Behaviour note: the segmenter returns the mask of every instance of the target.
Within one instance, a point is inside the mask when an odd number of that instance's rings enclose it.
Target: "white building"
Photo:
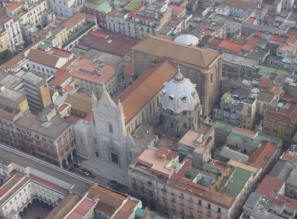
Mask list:
[[[85,1],[86,0],[49,0],[49,6],[56,15],[59,16],[67,18],[71,17],[71,16],[77,12],[82,8]]]
[[[72,186],[72,185],[46,174],[42,173],[35,169],[28,167],[25,168],[13,163],[7,165],[10,172],[10,177],[0,188],[0,218],[10,218],[14,215],[18,215],[27,207],[32,204],[33,201],[39,201],[47,204],[51,206],[55,206],[60,200],[62,200]]]

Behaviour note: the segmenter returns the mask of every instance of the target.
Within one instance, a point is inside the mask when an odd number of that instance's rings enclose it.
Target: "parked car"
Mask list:
[[[127,193],[128,189],[128,187],[125,187],[127,186],[121,184],[114,180],[110,180],[107,184],[109,188],[110,188],[119,192],[123,193]]]

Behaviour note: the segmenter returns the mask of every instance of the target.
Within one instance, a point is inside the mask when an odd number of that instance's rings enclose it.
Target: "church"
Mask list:
[[[176,140],[180,138],[190,129],[196,131],[200,128],[200,118],[202,115],[203,105],[200,101],[199,92],[196,84],[192,83],[191,80],[183,75],[184,63],[183,66],[173,60],[160,58],[152,61],[129,87],[115,99],[112,99],[105,88],[98,100],[94,94],[92,97],[92,104],[93,118],[89,121],[78,121],[75,127],[75,134],[78,154],[85,159],[84,163],[89,167],[97,174],[107,178],[116,180],[124,184],[128,185],[128,167],[131,162],[148,144],[139,141],[139,137],[135,134],[144,124],[148,124],[154,130],[158,130],[156,134],[156,138],[164,136]],[[187,48],[188,51],[193,48]]]

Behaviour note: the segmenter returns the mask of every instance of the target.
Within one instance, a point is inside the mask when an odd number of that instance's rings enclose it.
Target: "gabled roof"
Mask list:
[[[269,110],[265,111],[264,116],[264,118],[270,118],[270,119],[279,121],[293,125],[295,125],[297,122],[297,104],[295,103],[293,103],[289,105],[288,108],[284,109],[281,111],[277,111]]]
[[[31,61],[47,66],[51,67],[56,68],[56,65],[59,59],[59,57],[55,55],[49,54],[41,50],[37,49],[31,49],[29,53],[28,54],[27,59],[29,59]]]
[[[263,143],[260,147],[255,150],[249,158],[248,162],[251,163],[257,167],[265,167],[266,164],[275,152],[276,150],[276,146],[269,142],[270,143]]]
[[[256,190],[257,193],[262,194],[269,197],[277,194],[281,188],[283,186],[284,182],[283,180],[269,175],[266,175],[265,177]]]
[[[124,112],[125,118],[126,123],[130,121],[144,106],[146,104],[162,89],[164,83],[170,80],[176,73],[176,67],[168,61],[166,61],[152,67],[148,71],[143,74],[130,86],[120,95],[118,99],[122,104]]]
[[[82,13],[78,12],[80,13],[75,13],[73,16],[66,20],[61,24],[61,26],[67,29],[70,29],[77,24],[86,18],[86,14]]]
[[[165,57],[171,59],[196,66],[203,69],[208,69],[209,67],[220,54],[216,51],[189,46],[183,45],[175,42],[167,38],[159,36],[154,36],[152,35],[136,44],[132,49],[135,51],[137,51],[155,56],[161,57]]]

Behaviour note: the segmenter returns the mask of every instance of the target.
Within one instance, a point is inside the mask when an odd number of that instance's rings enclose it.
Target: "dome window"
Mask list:
[[[172,96],[171,94],[169,97],[170,100],[173,100],[174,98],[173,94]]]
[[[181,99],[182,101],[186,101],[186,96],[183,96]]]

